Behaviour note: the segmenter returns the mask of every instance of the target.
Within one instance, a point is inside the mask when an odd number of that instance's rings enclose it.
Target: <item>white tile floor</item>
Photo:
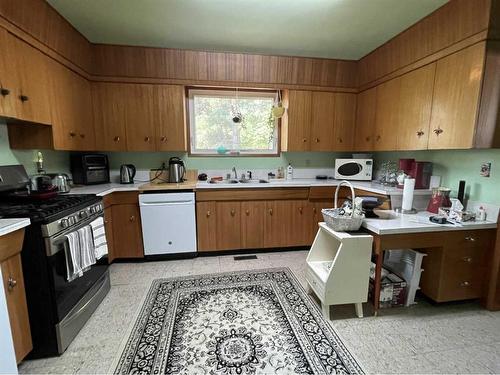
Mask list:
[[[475,303],[451,304],[436,306],[423,301],[417,305],[410,308],[385,310],[377,317],[355,318],[354,306],[340,306],[332,310],[332,325],[367,373],[500,373],[500,312],[488,312]],[[304,285],[306,251],[293,251],[257,254],[258,260],[234,261],[232,256],[199,257],[194,259],[154,262],[113,264],[110,269],[112,287],[109,294],[65,353],[60,357],[22,362],[19,373],[74,373],[87,374],[112,372],[111,366],[114,359],[119,354],[121,341],[126,339],[129,325],[133,323],[141,302],[153,279],[206,273],[288,266]],[[370,309],[365,306],[365,315]]]

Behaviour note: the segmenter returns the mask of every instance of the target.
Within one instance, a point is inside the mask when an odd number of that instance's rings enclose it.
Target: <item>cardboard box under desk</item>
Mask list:
[[[381,289],[380,293],[379,304],[380,308],[397,307],[405,305],[407,289],[407,285],[406,281],[395,274],[391,273],[381,279]],[[369,292],[369,299],[373,300],[374,286],[374,279],[370,277]]]

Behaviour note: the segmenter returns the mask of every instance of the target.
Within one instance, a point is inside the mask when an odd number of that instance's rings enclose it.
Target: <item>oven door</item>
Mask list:
[[[53,279],[58,318],[60,322],[82,298],[99,280],[108,269],[108,259],[106,255],[100,259],[86,271],[81,276],[68,283],[67,278],[66,258],[64,250],[66,239],[65,235],[87,225],[101,215],[94,215],[77,225],[46,239],[46,248],[48,260],[48,266]]]

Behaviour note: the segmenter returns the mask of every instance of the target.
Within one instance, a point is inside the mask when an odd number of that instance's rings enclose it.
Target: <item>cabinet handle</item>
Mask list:
[[[5,97],[6,95],[7,97],[10,93],[10,90],[6,88],[2,88],[4,87],[0,88],[0,94]]]
[[[206,214],[206,217],[210,217],[211,213],[211,212],[209,209]]]
[[[468,236],[464,238],[466,239],[465,240],[470,242],[474,242],[477,240],[473,237]]]
[[[245,211],[247,217],[248,216],[249,216],[250,213],[248,209]]]
[[[470,282],[466,281],[464,281],[460,283],[461,288],[462,287],[466,287],[470,286]]]
[[[306,137],[305,139],[304,137],[302,140],[303,143],[306,143],[307,141]]]
[[[378,135],[377,134],[376,141],[380,141],[381,137],[382,136]]]
[[[230,211],[231,216],[235,216],[235,209],[231,209],[231,213]]]
[[[298,208],[300,214],[304,213],[303,212],[303,208],[301,207]]]
[[[439,135],[445,131],[440,128],[436,128],[438,129],[434,129],[434,133],[437,135]]]
[[[462,258],[464,262],[469,263],[473,262],[472,261],[472,257],[464,257]]]
[[[80,136],[82,139],[85,138],[85,134],[81,133],[83,134],[80,134]]]
[[[19,97],[19,99],[22,101],[20,102],[25,102],[29,100],[29,97],[25,95],[21,94]]]
[[[120,141],[120,137],[119,136],[115,136],[114,139],[115,142],[119,142]]]
[[[317,210],[314,206],[313,209],[313,213],[316,214]]]
[[[69,131],[69,136],[73,138],[74,137],[76,136],[76,133],[72,131],[70,133]]]
[[[13,288],[17,285],[17,281],[11,276],[9,276],[8,280],[7,284],[8,282],[8,290],[13,290]]]
[[[421,131],[417,131],[417,133],[416,133],[418,137],[420,137],[424,135],[424,132],[420,130]]]
[[[166,136],[162,136],[161,138],[161,142],[163,142],[163,143],[167,141],[167,137]]]
[[[319,143],[320,141],[319,137],[318,139],[317,137],[315,140],[316,143]]]
[[[366,142],[369,142],[371,138],[372,137],[368,136],[365,138]]]
[[[268,211],[271,216],[273,215],[273,210],[271,207]]]
[[[130,216],[129,220],[130,222],[134,222],[135,220],[135,216],[133,215],[131,216]]]
[[[150,137],[146,136],[144,139],[145,142],[149,142],[150,141]]]
[[[343,143],[343,139],[340,137],[338,137],[338,141],[339,143]]]

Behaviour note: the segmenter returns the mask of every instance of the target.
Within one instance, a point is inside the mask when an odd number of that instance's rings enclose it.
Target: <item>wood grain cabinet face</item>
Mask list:
[[[2,272],[3,284],[3,288],[5,291],[12,335],[16,357],[18,364],[32,349],[32,343],[27,306],[20,254],[19,253],[5,260],[0,264]]]
[[[292,234],[292,230],[296,229],[290,226],[292,219],[291,219],[293,208],[289,201],[285,200],[282,201],[278,200],[266,201],[265,230],[264,243],[264,247],[268,248],[277,247],[286,247],[290,242],[289,238]]]
[[[437,62],[432,109],[429,140],[428,145],[429,149],[464,149],[473,147],[482,78],[483,74],[485,51],[486,45],[484,41],[444,58]]]
[[[264,238],[265,234],[265,225],[264,220],[266,213],[266,205],[265,201],[243,201],[241,204],[242,248],[252,249],[263,248],[265,244]]]
[[[376,88],[372,88],[364,91],[357,95],[356,121],[355,128],[355,140],[353,148],[357,151],[372,151],[374,146],[375,128],[374,130],[376,110]]]
[[[287,238],[287,246],[301,246],[310,245],[311,231],[311,225],[313,218],[313,212],[310,204],[308,200],[295,200],[291,201],[286,201],[290,206],[291,210],[291,214],[289,218],[289,232]]]
[[[287,127],[287,143],[286,151],[309,151],[311,147],[310,132],[312,108],[312,91],[289,90],[288,94]]]
[[[216,201],[211,201],[207,202],[196,202],[197,234],[197,241],[198,251],[213,251],[217,250],[217,244],[216,237],[217,233],[216,210]]]
[[[0,28],[0,50],[3,51],[0,55],[0,115],[7,117],[17,117],[17,112],[16,108],[17,102],[16,95],[17,97],[17,90],[20,85],[18,79],[15,60],[16,57],[4,51],[12,51],[12,38],[5,29]]]
[[[110,207],[105,207],[104,212],[104,222],[108,252],[108,262],[110,263],[114,260],[115,256],[114,243],[113,230],[112,207],[113,206],[108,206]]]
[[[229,202],[216,202],[216,244],[218,250],[241,249],[241,206],[240,202],[231,201]]]
[[[155,125],[156,131],[156,147],[158,151],[187,151],[186,129],[185,108],[185,92],[183,86],[175,85],[158,85],[154,87],[155,93],[155,108],[158,112],[158,121]]]
[[[142,231],[140,219],[140,212],[138,204],[117,204],[112,206],[113,249],[113,253],[111,258],[140,258],[144,257],[143,243],[142,238]]]
[[[375,122],[374,145],[374,150],[381,151],[395,150],[397,147],[397,137],[400,125],[398,109],[400,104],[401,82],[401,78],[399,77],[381,84],[376,87],[376,109]]]
[[[312,92],[312,105],[310,139],[311,137],[310,146],[311,151],[331,151],[334,147],[334,116],[332,116],[335,106],[335,94],[328,92]]]
[[[356,95],[352,94],[336,93],[334,101],[333,113],[331,113],[333,120],[334,135],[333,140],[333,147],[329,150],[340,151],[352,151],[354,144],[355,125],[356,111]]]

